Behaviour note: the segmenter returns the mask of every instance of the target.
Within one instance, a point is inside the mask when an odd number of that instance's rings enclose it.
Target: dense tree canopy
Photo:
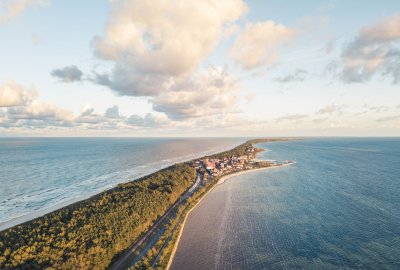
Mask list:
[[[120,185],[86,200],[66,207],[31,221],[0,232],[0,269],[105,269],[110,263],[113,257],[128,247],[161,215],[191,186],[196,175],[195,170],[186,164],[182,163],[167,168],[135,181]]]

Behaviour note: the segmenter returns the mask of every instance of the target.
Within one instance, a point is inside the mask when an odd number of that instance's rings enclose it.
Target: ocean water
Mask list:
[[[178,162],[228,149],[241,143],[245,139],[221,139],[207,138],[199,139],[185,138],[179,139],[155,138],[151,139],[137,138],[0,138],[0,230],[30,219],[67,204],[90,196],[123,182],[127,182]]]
[[[261,153],[259,157],[264,159],[293,160],[298,163],[290,166],[254,172],[231,178],[214,189],[189,215],[171,269],[356,269],[400,269],[400,139],[307,139],[299,141],[259,144],[270,151]]]

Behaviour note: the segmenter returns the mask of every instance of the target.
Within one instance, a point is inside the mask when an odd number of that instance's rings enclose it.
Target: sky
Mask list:
[[[236,0],[84,0],[0,0],[0,136],[203,136],[257,137],[262,136],[400,136],[400,0],[367,1],[321,0],[306,1]]]

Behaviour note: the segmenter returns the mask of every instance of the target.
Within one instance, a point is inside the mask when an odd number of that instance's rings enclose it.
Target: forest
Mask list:
[[[192,185],[196,175],[195,170],[183,162],[164,169],[135,181],[119,185],[114,188],[90,198],[55,211],[33,220],[0,232],[0,269],[106,269],[114,258],[132,244],[160,216]]]

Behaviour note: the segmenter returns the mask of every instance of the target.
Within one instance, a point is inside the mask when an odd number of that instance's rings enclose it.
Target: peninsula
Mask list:
[[[112,189],[100,193],[86,200],[78,202],[35,219],[0,232],[0,269],[152,269],[163,269],[167,268],[186,216],[193,207],[224,177],[239,172],[288,164],[292,161],[261,161],[255,159],[256,153],[263,150],[253,146],[257,143],[289,140],[289,138],[252,139],[228,151],[177,164],[128,183],[121,184]]]

